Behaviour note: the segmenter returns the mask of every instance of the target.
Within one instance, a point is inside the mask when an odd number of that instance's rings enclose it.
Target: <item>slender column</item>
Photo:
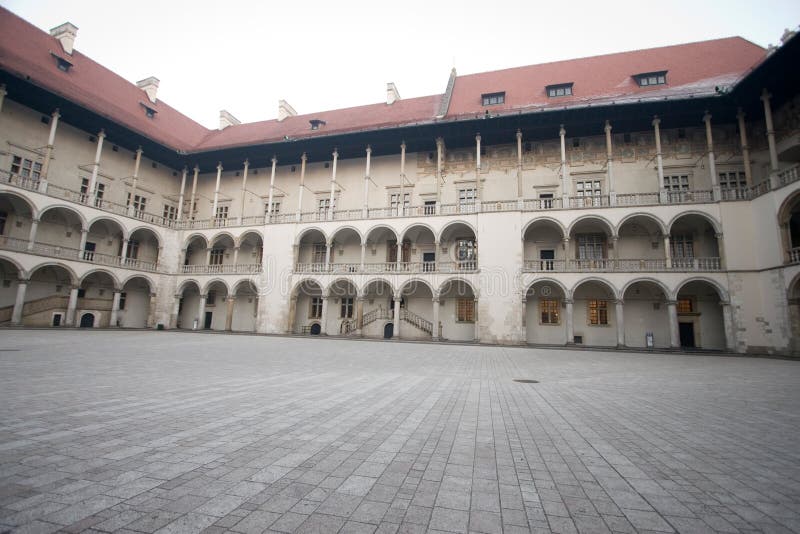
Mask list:
[[[663,235],[666,269],[672,269],[671,247],[670,240],[670,235]]]
[[[660,197],[662,197],[662,203],[666,203],[667,199],[665,193],[663,162],[662,148],[660,134],[660,118],[656,115],[653,119],[652,124],[654,128],[654,134],[656,150],[657,175],[658,179],[658,185],[660,193]]]
[[[204,329],[205,311],[207,299],[207,294],[201,294],[199,302],[198,310],[197,329],[201,330]]]
[[[723,233],[715,233],[715,238],[717,242],[719,256],[720,258],[720,266],[722,270],[727,270],[727,266],[724,242],[724,237]]]
[[[748,187],[752,185],[752,173],[749,147],[747,138],[745,118],[745,112],[740,108],[738,108],[737,117],[740,134],[740,140],[746,183]]]
[[[769,150],[770,158],[770,168],[771,172],[776,172],[778,169],[778,159],[774,127],[770,101],[772,95],[765,89],[763,89],[761,99],[763,103]]]
[[[239,219],[241,225],[243,223],[245,206],[246,188],[249,169],[249,159],[246,159],[243,164],[243,170],[241,188],[240,208],[239,213]],[[270,192],[270,205],[271,203],[271,190]]]
[[[331,258],[331,251],[333,244],[332,242],[326,242],[325,268],[325,272],[326,272],[330,270]]]
[[[707,144],[708,164],[714,198],[715,200],[719,200],[721,196],[716,170],[715,157],[713,147],[713,140],[711,124],[711,119],[712,117],[707,111],[703,118],[705,126]]]
[[[400,324],[401,320],[400,313],[401,295],[397,293],[394,297],[394,326],[393,337],[399,340],[400,336]]]
[[[521,335],[520,344],[527,344],[527,294],[523,293],[520,304],[521,304]]]
[[[617,346],[622,347],[626,346],[625,339],[624,314],[624,301],[621,299],[615,301],[616,306],[615,313],[617,336]]]
[[[83,257],[83,252],[85,249],[87,241],[88,235],[88,230],[86,229],[81,229],[81,235],[79,247],[79,254],[82,259]]]
[[[298,205],[296,217],[298,221],[301,219],[302,207],[302,203],[304,187],[304,181],[307,158],[305,151],[301,157],[301,168],[299,185],[298,198]]]
[[[518,129],[516,133],[517,149],[517,194],[518,202],[522,202],[523,198],[522,171],[523,162],[522,145],[523,133]]]
[[[328,335],[327,326],[328,322],[327,318],[328,312],[328,306],[329,296],[323,294],[321,297],[322,302],[321,319],[321,331],[322,335]]]
[[[619,251],[618,247],[619,241],[619,236],[615,235],[611,237],[612,247],[612,259],[617,260],[619,259]]]
[[[138,177],[143,150],[142,150],[141,145],[136,151],[135,163],[134,164],[134,169],[132,177],[132,189],[130,195],[130,201],[127,209],[128,215],[135,216],[135,199],[137,190],[138,182]]]
[[[677,302],[674,300],[667,300],[667,306],[669,327],[670,347],[676,349],[680,348],[679,325],[677,311]]]
[[[473,311],[474,317],[474,341],[479,343],[480,339],[479,316],[480,318],[479,309],[479,301],[477,297],[474,297],[474,307]]]
[[[336,183],[336,176],[338,156],[338,150],[334,148],[333,156],[331,176],[331,185],[329,201],[329,209],[327,219],[332,220],[334,216],[335,191]]]
[[[190,207],[189,214],[189,219],[193,220],[195,216],[196,198],[196,192],[198,180],[199,168],[196,164],[193,169],[193,179],[191,197]]]
[[[366,247],[366,243],[362,243],[361,246],[360,267],[360,272],[364,273],[365,269],[365,265]]]
[[[110,320],[109,327],[116,327],[117,325],[118,315],[120,302],[121,292],[120,290],[115,289],[113,293],[112,307],[111,309]]]
[[[440,298],[438,295],[434,295],[432,299],[433,305],[432,341],[438,341],[440,338],[439,313],[440,315]]]
[[[212,218],[215,219],[217,218],[217,212],[219,197],[219,191],[220,187],[221,175],[223,168],[221,162],[218,162],[216,180],[213,200],[212,213]]]
[[[277,161],[277,157],[273,156],[271,159],[271,167],[270,186],[268,200],[267,218],[267,222],[272,222],[273,205],[274,193],[274,184],[276,172]]]
[[[182,269],[184,265],[186,265],[187,261],[187,258],[188,248],[182,248],[181,251],[180,262],[179,269]]]
[[[235,296],[228,296],[226,299],[226,310],[225,331],[232,331],[232,324],[233,316],[235,301]]]
[[[31,222],[31,227],[29,233],[29,238],[27,248],[28,251],[33,250],[35,243],[38,229],[39,219],[34,218]]]
[[[46,149],[40,181],[40,191],[46,190],[46,183],[48,176],[54,145],[56,131],[60,114],[58,107],[51,115],[50,129],[48,139],[48,143]],[[41,182],[45,182],[43,188]]]
[[[364,297],[359,295],[356,300],[356,325],[357,331],[361,336],[362,332],[361,331],[363,327],[363,309]]]
[[[148,310],[148,314],[145,327],[148,328],[154,328],[156,325],[156,308],[158,295],[155,293],[150,293],[149,303]]]
[[[74,326],[75,321],[75,317],[77,305],[79,286],[73,286],[70,291],[66,316],[65,319],[65,326]]]
[[[294,326],[296,318],[296,314],[298,297],[297,295],[293,295],[290,299],[290,303],[288,319],[288,324],[287,333],[292,334],[294,331]]]
[[[238,259],[240,248],[239,246],[235,246],[234,249],[233,261],[233,265],[237,265],[238,263]]]
[[[437,161],[436,184],[436,214],[441,213],[441,187],[442,183],[443,161],[444,142],[443,138],[439,137],[436,139],[437,153]]]
[[[565,315],[566,341],[567,344],[574,344],[574,334],[573,311],[573,299],[565,299],[566,312]]]
[[[400,178],[399,201],[400,199],[398,210],[399,211],[398,215],[403,216],[405,215],[404,190],[406,178],[405,170],[406,156],[406,145],[404,141],[401,144]]]
[[[184,207],[184,198],[186,181],[188,170],[184,165],[182,172],[181,182],[176,220],[181,221]]]
[[[94,200],[98,174],[99,174],[100,162],[102,151],[103,142],[106,135],[104,130],[100,130],[97,136],[97,145],[96,152],[93,164],[93,168],[89,185],[89,194],[92,199],[93,204]]]
[[[299,245],[297,244],[293,244],[293,265],[296,270],[299,259]]]
[[[736,345],[732,314],[730,302],[723,301],[719,303],[722,307],[723,318],[725,337],[725,349],[732,352],[736,350]]]
[[[368,205],[369,183],[370,178],[371,156],[371,147],[368,145],[366,149],[366,165],[363,189],[363,200],[362,215],[365,219],[368,215]]]
[[[480,211],[482,206],[482,200],[483,198],[482,191],[480,174],[481,168],[481,137],[478,133],[475,138],[476,142],[476,194],[475,205],[476,211]]]
[[[562,245],[564,252],[565,263],[565,267],[568,267],[570,260],[575,259],[571,253],[570,244],[570,240],[569,236],[562,237]]]
[[[613,170],[613,158],[612,135],[611,137],[612,127],[610,121],[606,120],[604,128],[605,133],[607,156],[606,164],[607,168],[607,179],[609,194],[609,201],[610,205],[616,205],[616,191]]]
[[[396,272],[400,272],[401,268],[402,258],[402,243],[398,240],[396,244]]]
[[[569,195],[570,191],[569,184],[569,177],[566,159],[565,136],[566,132],[562,123],[559,130],[560,144],[561,166],[560,171],[561,175],[562,197],[562,207],[569,207]]]
[[[127,258],[127,254],[129,243],[129,239],[127,238],[123,238],[120,256],[120,263],[124,265]]]
[[[212,247],[210,246],[206,248],[206,265],[210,265]]]
[[[170,318],[170,322],[169,329],[176,329],[178,325],[179,314],[180,312],[181,294],[176,294],[178,295],[174,295],[174,300],[173,309]]]
[[[13,325],[18,325],[22,324],[23,312],[27,287],[29,280],[25,279],[19,279],[18,282],[16,297],[12,312],[11,323]]]

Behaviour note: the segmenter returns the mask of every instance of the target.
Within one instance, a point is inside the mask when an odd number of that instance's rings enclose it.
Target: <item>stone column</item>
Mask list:
[[[193,220],[195,216],[196,200],[196,192],[199,172],[199,168],[196,164],[193,169],[193,178],[191,198],[189,214],[189,219]]]
[[[718,182],[718,178],[716,170],[715,157],[713,147],[713,140],[711,124],[711,119],[712,117],[707,111],[703,118],[705,124],[705,128],[707,144],[707,153],[709,170],[714,200],[721,200],[721,194]]]
[[[246,159],[243,163],[243,170],[242,177],[240,201],[239,223],[243,225],[245,206],[246,188],[249,169],[249,159]],[[271,202],[271,194],[270,196],[270,204]]]
[[[624,302],[621,298],[615,301],[615,313],[617,336],[617,347],[626,347],[625,337],[624,316]]]
[[[334,152],[332,153],[333,159],[331,167],[332,168],[331,175],[331,185],[329,201],[329,210],[327,216],[327,220],[333,220],[334,216],[335,202],[336,175],[338,158],[338,150],[334,148]]]
[[[619,238],[617,235],[613,235],[612,237],[611,235],[612,251],[612,259],[614,260],[618,260],[619,258]]]
[[[677,311],[677,302],[674,300],[668,300],[667,303],[670,343],[670,347],[674,349],[679,349],[680,347],[679,325]]]
[[[480,174],[481,168],[481,137],[479,133],[475,136],[476,146],[476,178],[475,211],[481,211],[483,198]]]
[[[444,142],[443,138],[439,137],[436,139],[437,153],[436,189],[436,214],[441,214],[441,192],[443,168],[444,146]]]
[[[727,264],[725,251],[724,240],[724,236],[722,232],[718,233],[715,233],[715,237],[717,242],[720,259],[720,268],[723,270],[727,270]]]
[[[127,210],[128,215],[136,217],[138,215],[136,212],[135,200],[137,191],[138,181],[138,175],[140,167],[142,153],[143,153],[141,146],[136,150],[136,152],[133,175],[132,176],[132,188],[130,194],[130,198]]]
[[[122,265],[126,265],[128,247],[129,245],[129,239],[127,238],[123,238],[120,256],[120,263]]]
[[[233,266],[238,265],[238,255],[239,257],[240,246],[234,246],[233,253]]]
[[[520,344],[527,344],[527,294],[523,293],[520,303],[521,305],[521,335]]]
[[[574,343],[574,334],[573,311],[573,299],[564,299],[565,304],[566,308],[565,318],[566,338],[566,342],[568,345]]]
[[[566,132],[562,123],[559,130],[561,163],[560,172],[561,176],[562,198],[562,207],[567,208],[569,207],[569,196],[570,192],[569,175],[566,158],[565,137]]]
[[[658,179],[658,187],[659,187],[661,203],[667,203],[668,199],[666,193],[664,179],[663,159],[660,132],[660,118],[656,115],[653,119],[652,124],[654,128],[654,134],[656,150],[657,175]]]
[[[156,328],[156,315],[157,301],[158,295],[155,293],[150,293],[149,307],[148,311],[148,315],[146,325],[147,328]]]
[[[39,191],[43,193],[46,192],[48,175],[54,147],[55,136],[59,118],[60,118],[60,113],[58,108],[51,114],[50,130],[41,174]]]
[[[273,156],[271,159],[271,169],[270,184],[268,200],[267,217],[267,223],[272,222],[272,218],[274,197],[274,184],[276,172],[277,161],[277,157]]]
[[[205,313],[207,298],[207,294],[200,294],[198,310],[197,329],[200,330],[204,329],[204,321]]]
[[[217,218],[217,211],[219,199],[219,195],[221,176],[223,169],[221,162],[219,162],[217,167],[217,171],[215,187],[213,200],[212,213],[212,217],[215,221]]]
[[[736,345],[734,329],[733,320],[730,302],[726,301],[719,302],[722,307],[725,337],[725,349],[732,352],[736,351]]]
[[[607,154],[606,163],[607,168],[606,170],[609,195],[609,205],[616,205],[616,193],[613,169],[613,158],[612,135],[611,137],[612,127],[610,121],[606,120],[604,128],[606,143],[606,150]]]
[[[523,146],[522,142],[523,136],[522,131],[518,129],[516,133],[517,151],[517,198],[520,210],[522,208],[521,204],[524,198],[522,179],[523,156],[522,151]]]
[[[360,271],[361,273],[365,272],[365,265],[366,247],[366,243],[362,243],[361,246],[360,267]]]
[[[205,263],[207,266],[210,265],[211,253],[213,249],[212,246],[208,246],[206,249],[206,261]]]
[[[298,189],[298,204],[296,216],[296,220],[299,221],[301,220],[302,208],[303,192],[305,187],[304,183],[305,171],[306,167],[307,157],[306,153],[304,152],[301,157],[301,166],[300,179]]]
[[[27,248],[29,251],[33,250],[35,243],[38,229],[39,219],[33,218],[31,222],[31,227],[29,233],[29,238]]]
[[[359,295],[356,300],[356,327],[358,335],[363,335],[362,329],[363,327],[363,309],[364,297]]]
[[[770,159],[770,169],[772,173],[778,172],[778,159],[774,127],[770,101],[772,95],[765,88],[762,92],[761,99],[763,103],[765,118]]]
[[[331,251],[333,246],[333,242],[326,242],[325,269],[324,267],[325,271],[326,272],[330,271],[331,265]]]
[[[182,171],[180,191],[179,196],[178,207],[176,215],[176,220],[180,221],[182,219],[184,204],[184,198],[186,181],[188,170],[185,165]]]
[[[371,156],[371,147],[368,145],[366,149],[366,164],[364,180],[363,191],[363,196],[362,217],[367,219],[368,215],[368,205],[369,183],[370,178]]]
[[[665,254],[665,261],[667,270],[672,268],[670,236],[665,234],[663,237]]]
[[[394,326],[393,337],[399,340],[400,336],[400,321],[401,323],[400,309],[401,299],[402,295],[396,294],[394,297]]]
[[[439,318],[440,312],[440,299],[438,295],[434,295],[432,299],[433,307],[432,335],[432,341],[440,341],[440,322]]]
[[[96,152],[93,164],[93,168],[88,189],[88,193],[91,199],[91,204],[94,205],[94,200],[96,192],[96,187],[98,175],[99,174],[100,162],[102,151],[103,142],[106,135],[104,130],[100,130],[97,136],[97,145]]]
[[[737,117],[740,134],[740,144],[742,153],[743,163],[746,181],[747,186],[752,186],[752,173],[749,148],[746,131],[745,114],[741,108],[738,108]]]
[[[87,242],[88,234],[88,229],[81,229],[81,237],[79,247],[79,251],[78,255],[81,260],[85,258],[84,250],[85,252],[85,247]]]
[[[121,291],[114,288],[113,295],[112,306],[111,310],[109,326],[113,328],[117,326],[118,315],[120,303]]]
[[[18,283],[15,301],[12,312],[11,323],[13,325],[22,325],[23,312],[27,287],[29,281],[28,279],[20,278]]]
[[[288,318],[288,324],[287,333],[292,334],[294,331],[294,324],[296,319],[296,315],[298,296],[293,294],[290,299],[290,304]]]
[[[226,308],[225,331],[232,331],[232,325],[234,309],[235,301],[235,296],[226,296]]]
[[[474,318],[474,342],[480,342],[480,333],[479,320],[480,316],[479,311],[479,300],[476,296],[474,299],[474,308],[473,312]]]
[[[404,188],[406,179],[405,171],[406,155],[406,145],[404,141],[401,144],[401,151],[400,174],[400,185],[399,194],[400,202],[398,208],[399,212],[398,213],[399,216],[405,216],[404,192]]]
[[[176,329],[178,325],[179,316],[180,312],[181,294],[176,294],[178,295],[174,295],[174,301],[173,310],[170,319],[170,324],[169,329]]]
[[[325,295],[321,296],[322,301],[321,320],[320,318],[321,326],[321,335],[328,335],[327,325],[328,321],[327,314],[328,316],[328,306],[329,296]]]
[[[65,326],[75,326],[75,319],[77,304],[79,286],[73,286],[70,291],[67,310],[65,320]]]

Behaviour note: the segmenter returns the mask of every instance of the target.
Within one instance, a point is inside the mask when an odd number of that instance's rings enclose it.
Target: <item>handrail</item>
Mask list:
[[[407,309],[408,308],[403,308],[401,314],[401,318],[407,322],[413,325],[419,329],[429,334],[432,334],[433,328],[432,322]]]

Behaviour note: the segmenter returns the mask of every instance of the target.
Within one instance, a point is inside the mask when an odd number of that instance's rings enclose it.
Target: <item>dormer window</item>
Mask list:
[[[52,52],[51,53],[52,57],[55,59],[57,68],[64,72],[68,72],[73,65],[70,61]]]
[[[155,117],[157,110],[156,110],[150,106],[149,106],[143,102],[140,102],[140,105],[144,108],[146,116],[151,119]]]
[[[666,85],[666,77],[667,71],[657,71],[659,72],[654,72],[637,74],[633,76],[637,82],[640,87],[645,87],[655,85]]]
[[[547,96],[551,98],[567,96],[571,96],[573,93],[573,82],[569,82],[571,83],[566,83],[550,85],[546,86],[546,90]]]
[[[312,119],[309,121],[311,126],[311,130],[318,130],[327,123],[323,120],[319,119]]]
[[[482,105],[485,106],[504,104],[505,100],[505,92],[494,92],[496,93],[481,94],[482,101]]]

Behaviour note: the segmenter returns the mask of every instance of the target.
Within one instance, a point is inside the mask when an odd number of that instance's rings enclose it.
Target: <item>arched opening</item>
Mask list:
[[[112,275],[104,271],[93,271],[83,277],[78,294],[77,308],[79,317],[89,312],[94,315],[94,326],[104,327],[115,326],[117,325],[111,325],[111,313],[114,295],[114,291],[117,286],[116,282]]]
[[[119,264],[121,255],[123,251],[123,239],[124,231],[121,225],[117,222],[111,219],[103,219],[95,220],[90,226],[83,249],[82,259],[105,265],[115,265]]]
[[[208,264],[208,257],[209,247],[208,242],[204,236],[200,235],[194,235],[189,238],[185,250],[183,261],[182,272],[189,273],[205,272]]]
[[[0,248],[12,250],[25,250],[27,246],[27,242],[31,236],[31,230],[33,215],[33,206],[25,199],[16,195],[4,192],[0,194]]]
[[[786,199],[783,203],[778,214],[778,220],[785,257],[785,263],[800,263],[800,191]]]
[[[208,251],[207,262],[208,268],[207,272],[212,273],[224,273],[233,271],[233,266],[238,259],[235,250],[235,243],[233,237],[226,233],[218,235],[211,240],[210,250]]]
[[[613,269],[613,262],[609,259],[615,256],[613,237],[613,229],[608,222],[599,217],[589,216],[577,221],[571,225],[568,245],[569,249],[566,254],[570,270],[574,270],[582,272],[605,271]]]
[[[399,337],[403,339],[431,339],[434,335],[438,337],[439,325],[434,325],[433,308],[433,293],[431,287],[426,283],[420,280],[410,280],[401,287],[401,305],[400,318],[395,321],[399,326]]]
[[[203,327],[202,318],[199,314],[199,310],[201,299],[201,291],[197,282],[193,281],[185,281],[179,289],[180,301],[178,311],[178,318],[176,327],[180,329],[194,330],[198,330]]]
[[[382,337],[383,333],[382,329],[383,325],[387,320],[391,322],[393,315],[393,306],[394,292],[392,287],[388,281],[380,280],[373,280],[365,286],[363,294],[363,306],[361,323],[362,335],[369,337]]]
[[[593,346],[617,346],[617,341],[615,292],[607,283],[596,280],[589,280],[581,283],[573,290],[573,343]]]
[[[323,309],[322,288],[316,281],[307,279],[300,282],[295,288],[290,307],[290,327],[292,332],[299,334],[307,334],[312,333],[312,327],[317,324],[318,334],[324,333],[321,326]]]
[[[618,257],[616,271],[662,271],[666,269],[666,253],[664,245],[664,233],[661,226],[657,220],[650,216],[644,215],[636,215],[626,219],[620,226],[618,231],[617,252]]]
[[[74,321],[74,317],[67,317],[70,293],[75,282],[73,274],[63,266],[57,265],[45,265],[32,270],[26,293],[22,321],[22,325],[41,327],[54,325],[58,326],[70,324],[69,319]]]
[[[707,217],[697,214],[687,214],[679,217],[672,223],[670,230],[670,248],[673,268],[678,270],[693,271],[715,271],[721,269],[720,251],[715,229]]]
[[[524,232],[523,237],[524,270],[530,272],[557,272],[564,271],[566,266],[566,259],[564,247],[564,232],[562,226],[555,221],[548,219],[539,219],[528,225]]]
[[[792,354],[800,354],[800,275],[798,275],[791,284],[788,291],[788,306],[790,333],[789,348]]]
[[[140,276],[129,278],[124,284],[120,295],[119,308],[117,316],[118,326],[125,328],[144,328],[148,327],[148,321],[150,310],[152,289],[147,279]]]
[[[661,348],[670,348],[669,312],[667,301],[667,295],[661,285],[653,281],[641,280],[628,285],[625,289],[623,294],[624,310],[625,344],[630,347]]]
[[[334,233],[331,242],[331,256],[335,257],[335,261],[331,260],[331,271],[335,273],[355,273],[360,271],[361,255],[361,236],[354,228],[346,227],[338,230]]]
[[[684,348],[697,348],[721,350],[726,348],[726,336],[722,303],[722,298],[715,286],[709,282],[702,280],[693,280],[680,287],[677,296],[677,309],[680,345]]]
[[[154,231],[148,228],[140,228],[131,233],[125,253],[124,261],[128,265],[142,270],[153,271],[157,270],[160,245],[158,237]]]
[[[443,340],[472,341],[477,339],[477,311],[478,304],[475,291],[468,282],[458,279],[450,279],[442,284],[439,291],[440,297],[440,320]]]
[[[264,246],[263,239],[260,233],[251,231],[243,234],[239,239],[239,251],[236,260],[236,272],[243,274],[259,273],[262,269],[262,261]]]
[[[18,289],[20,274],[21,274],[19,269],[13,262],[0,258],[0,324],[6,324],[11,322]]]
[[[540,280],[531,285],[526,294],[525,318],[526,336],[526,341],[530,343],[552,345],[563,345],[567,344],[566,323],[564,315],[565,297],[565,291],[561,285],[550,280]]]
[[[447,225],[441,232],[439,241],[441,252],[440,260],[438,264],[440,272],[475,272],[478,267],[478,256],[476,236],[472,227],[465,222],[455,222]]]
[[[386,339],[390,339],[395,336],[394,335],[394,325],[392,322],[388,322],[384,324],[383,331],[383,338]]]
[[[79,328],[91,328],[95,327],[95,314],[90,312],[81,312],[79,324]]]
[[[389,272],[398,270],[398,263],[402,263],[410,261],[410,243],[406,242],[398,244],[397,236],[394,230],[385,226],[381,226],[370,229],[365,239],[365,271],[372,273]]]
[[[409,250],[408,262],[401,264],[402,271],[418,273],[421,272],[425,273],[435,272],[437,259],[436,240],[435,235],[432,229],[426,225],[419,224],[411,226],[404,231],[403,236],[401,240],[405,248],[407,242]]]
[[[206,285],[205,292],[206,295],[205,306],[200,315],[200,321],[203,329],[208,330],[224,331],[230,329],[230,320],[232,312],[231,306],[228,302],[228,298],[229,294],[227,286],[220,280],[215,280]]]
[[[356,310],[358,291],[353,282],[344,279],[340,279],[333,282],[328,289],[328,293],[329,305],[327,311],[327,317],[323,316],[322,324],[324,332],[335,335],[346,335],[355,333],[358,328],[357,322]]]
[[[296,249],[295,268],[295,272],[302,273],[326,272],[327,268],[326,258],[327,252],[326,238],[322,231],[317,229],[308,229],[300,236]],[[330,255],[330,261],[333,262],[335,251],[331,248]]]
[[[45,245],[50,245],[49,250],[54,256],[75,258],[79,257],[79,250],[82,240],[82,220],[76,211],[63,207],[54,207],[45,210],[40,216],[40,221],[37,229],[36,242]]]
[[[236,284],[233,291],[234,301],[233,300],[232,331],[256,332],[258,305],[259,300],[257,290],[254,284],[249,280],[242,280]]]

